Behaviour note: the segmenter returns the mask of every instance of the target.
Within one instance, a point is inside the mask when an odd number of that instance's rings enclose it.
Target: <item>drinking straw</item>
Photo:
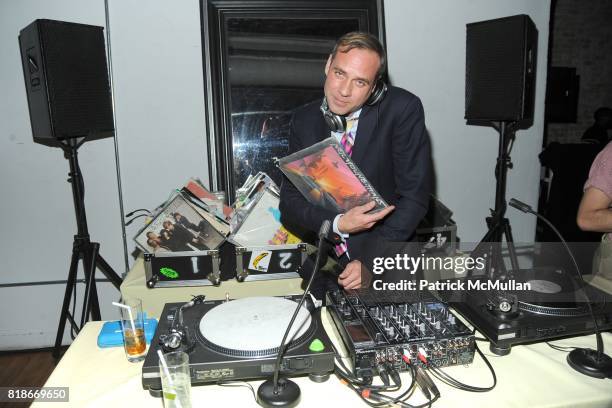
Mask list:
[[[118,307],[123,308],[128,310],[129,317],[131,326],[133,332],[133,336],[136,337],[136,332],[135,323],[132,312],[130,307],[124,304],[116,302],[112,302],[112,304]]]
[[[176,388],[174,384],[164,357],[163,353],[158,348],[157,353],[158,357],[165,375],[166,375],[169,384],[172,388],[176,390]],[[175,404],[176,402],[177,407],[181,407],[180,401],[179,399],[175,399]],[[177,397],[177,395],[175,392],[174,396]]]

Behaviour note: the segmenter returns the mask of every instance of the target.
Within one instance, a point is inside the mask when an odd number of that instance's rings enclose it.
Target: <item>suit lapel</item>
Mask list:
[[[358,126],[351,158],[359,166],[367,156],[367,153],[370,149],[370,144],[374,141],[376,137],[373,133],[376,122],[376,110],[369,106],[364,106],[359,118]]]
[[[317,119],[313,127],[315,134],[314,132],[315,142],[319,142],[330,137],[331,133],[322,115],[318,115]]]

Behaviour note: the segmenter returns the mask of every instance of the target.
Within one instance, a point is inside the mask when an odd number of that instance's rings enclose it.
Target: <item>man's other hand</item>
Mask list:
[[[368,214],[376,205],[375,201],[370,201],[369,203],[359,206],[354,207],[342,215],[338,220],[338,230],[342,233],[347,234],[351,234],[370,229],[377,222],[387,216],[390,212],[394,210],[395,206],[390,206],[374,214]]]
[[[361,287],[362,279],[362,265],[360,261],[356,260],[349,262],[343,272],[339,275],[338,280],[338,284],[344,288],[345,290],[350,289],[358,289]]]

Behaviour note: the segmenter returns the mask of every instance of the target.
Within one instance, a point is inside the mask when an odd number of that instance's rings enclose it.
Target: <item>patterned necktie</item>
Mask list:
[[[353,127],[355,120],[350,118],[347,122],[347,128],[344,134],[343,134],[340,142],[343,148],[348,155],[351,156],[354,143],[354,136]]]
[[[344,150],[348,154],[349,158],[351,156],[354,143],[354,133],[353,128],[356,121],[355,119],[348,119],[347,122],[347,128],[344,134],[343,134],[340,142]],[[346,253],[348,249],[346,242],[342,242],[334,246],[335,253],[339,257]]]

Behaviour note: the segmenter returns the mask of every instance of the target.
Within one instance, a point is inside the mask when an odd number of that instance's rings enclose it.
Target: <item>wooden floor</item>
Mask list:
[[[52,350],[35,350],[31,351],[5,352],[0,353],[0,387],[16,387],[20,386],[39,387],[43,386],[49,376],[56,366],[56,362],[52,355]],[[0,407],[4,408],[15,407],[22,408],[30,404],[12,404],[0,402]]]

